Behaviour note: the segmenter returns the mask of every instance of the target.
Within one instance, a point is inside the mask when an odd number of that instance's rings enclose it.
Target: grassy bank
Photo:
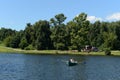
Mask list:
[[[19,53],[32,54],[73,54],[86,55],[105,55],[104,52],[89,52],[91,53],[83,52],[72,51],[68,51],[54,50],[24,50],[11,48],[0,45],[0,52],[3,53]],[[113,51],[111,52],[113,56],[114,55],[117,56],[115,55],[120,56],[120,51]]]

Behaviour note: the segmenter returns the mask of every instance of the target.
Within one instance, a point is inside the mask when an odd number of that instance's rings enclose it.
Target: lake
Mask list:
[[[89,56],[71,55],[36,55],[20,54],[16,54],[0,53],[0,80],[120,80],[120,57],[114,56]],[[67,61],[71,58],[73,58],[79,62],[82,62],[77,65],[75,66],[68,66]]]

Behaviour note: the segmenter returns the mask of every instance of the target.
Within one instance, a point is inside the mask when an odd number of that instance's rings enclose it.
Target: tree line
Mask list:
[[[91,45],[99,48],[100,49],[108,48],[112,50],[119,50],[120,48],[120,21],[112,22],[103,22],[97,21],[93,23],[89,23],[91,22],[87,20],[87,15],[86,13],[82,13],[77,16],[74,17],[73,20],[70,21],[66,23],[64,23],[67,18],[63,13],[56,15],[48,21],[46,20],[40,20],[34,23],[35,24],[28,23],[27,22],[26,27],[24,30],[18,31],[10,29],[2,28],[0,30],[0,42],[5,44],[5,46],[15,48],[19,48],[27,50],[34,50],[32,49],[41,50],[78,50],[80,51],[86,45]]]

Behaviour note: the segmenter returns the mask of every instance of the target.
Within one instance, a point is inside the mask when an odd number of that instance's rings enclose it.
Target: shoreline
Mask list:
[[[85,55],[96,56],[105,56],[105,53],[103,52],[89,52],[91,53],[85,52],[80,52],[73,50],[62,50],[64,51],[60,50],[24,50],[13,48],[6,47],[2,46],[0,46],[0,53],[14,53],[27,54],[36,54],[40,55],[38,54],[43,55],[80,55],[87,56]],[[120,56],[120,51],[111,51],[111,56]]]

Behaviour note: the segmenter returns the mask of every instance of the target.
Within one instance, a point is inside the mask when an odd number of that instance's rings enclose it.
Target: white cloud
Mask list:
[[[94,23],[96,21],[116,21],[120,20],[120,12],[116,12],[118,13],[114,13],[103,18],[94,16],[87,16],[87,20],[89,20],[89,21]],[[77,14],[76,17],[78,16]]]
[[[93,16],[88,16],[87,19],[88,20],[91,22],[94,22],[100,20],[98,21],[102,21],[102,18],[97,17]]]
[[[111,15],[106,17],[106,20],[110,20],[108,21],[113,20],[120,20],[120,11],[119,13],[115,13]]]

